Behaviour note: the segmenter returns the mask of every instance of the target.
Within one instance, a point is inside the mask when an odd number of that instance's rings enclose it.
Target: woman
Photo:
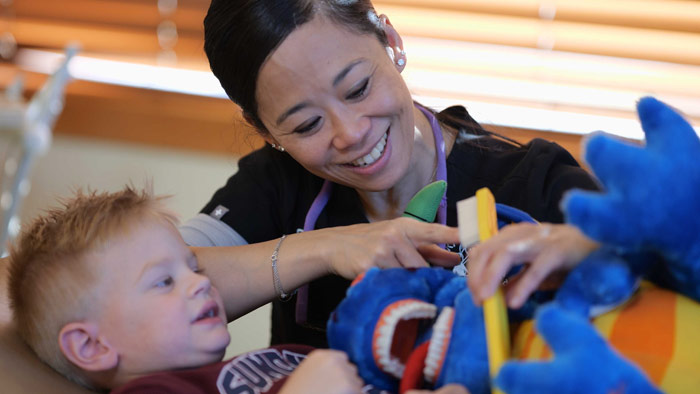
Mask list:
[[[595,189],[595,183],[567,152],[556,145],[538,139],[525,146],[495,136],[481,128],[462,107],[453,107],[437,114],[414,102],[401,76],[407,60],[401,37],[385,16],[377,16],[369,0],[265,0],[245,1],[213,0],[205,20],[205,49],[212,69],[231,99],[242,108],[245,119],[256,128],[269,144],[239,161],[239,171],[218,191],[196,220],[190,221],[184,234],[190,244],[197,244],[194,233],[234,243],[259,243],[304,230],[337,227],[400,217],[410,198],[422,187],[437,179],[447,180],[448,190],[438,215],[439,223],[456,226],[456,201],[472,196],[479,187],[490,187],[497,201],[523,210],[542,222],[562,222],[557,205],[564,191],[572,187]],[[575,248],[524,272],[539,272],[539,276],[523,279],[519,291],[527,293],[549,272],[571,264],[595,246],[576,231],[561,225],[548,225],[545,231],[532,231],[535,227],[521,224],[493,241],[494,249],[477,250],[478,264],[469,267],[480,275],[477,284],[488,283],[524,255],[562,234]],[[274,302],[272,343],[290,342],[325,347],[324,323],[345,292],[349,281],[333,274],[314,281],[293,303]],[[521,246],[508,254],[496,253],[502,244],[515,242]],[[534,267],[540,252],[530,257]],[[483,295],[493,290],[486,288],[475,292]],[[278,287],[283,296],[291,287]]]

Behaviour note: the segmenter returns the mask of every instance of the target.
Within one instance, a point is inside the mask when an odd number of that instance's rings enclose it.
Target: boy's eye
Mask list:
[[[198,266],[192,269],[193,272],[199,274],[204,274],[204,268]]]
[[[356,89],[349,93],[346,97],[346,99],[350,100],[360,98],[366,93],[369,82],[369,78],[368,78],[363,81],[363,82],[360,87]]]
[[[321,119],[320,117],[315,117],[317,118],[314,118],[310,121],[305,123],[298,127],[294,130],[294,133],[302,133],[302,134],[310,131],[314,129]]]
[[[161,288],[165,288],[168,287],[172,285],[174,281],[172,277],[169,276],[159,281],[155,284],[155,287]]]

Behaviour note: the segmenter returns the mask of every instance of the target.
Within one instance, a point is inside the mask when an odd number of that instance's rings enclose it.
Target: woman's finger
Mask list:
[[[450,227],[434,223],[424,223],[408,218],[400,218],[395,220],[405,229],[406,235],[414,245],[431,244],[437,244],[441,243],[446,244],[455,243],[459,243],[459,230],[455,227]]]
[[[482,276],[481,281],[475,290],[475,302],[480,303],[494,294],[503,281],[506,275],[512,266],[526,261],[531,256],[520,251],[514,252],[506,248],[505,248],[492,256],[491,260],[487,262],[487,267],[485,267]]]
[[[519,277],[517,282],[508,293],[506,297],[509,307],[514,308],[518,308],[522,306],[527,298],[537,289],[542,282],[556,270],[562,268],[562,262],[565,258],[557,249],[549,249],[541,253],[537,257],[525,270],[523,274]]]
[[[531,237],[511,244],[505,245],[497,252],[492,255],[489,260],[483,263],[484,265],[480,278],[474,283],[473,292],[475,296],[475,302],[479,303],[494,294],[508,272],[515,265],[530,261],[539,253],[544,244],[541,240]],[[527,248],[520,247],[524,244],[528,244]]]
[[[470,249],[467,269],[469,274],[468,281],[468,286],[474,291],[480,288],[486,279],[487,271],[496,255],[515,242],[516,244],[529,242],[537,232],[538,225],[527,223],[517,223],[505,227],[491,239]],[[510,251],[512,252],[519,253],[517,249]]]
[[[482,282],[483,272],[493,252],[488,248],[481,248],[477,245],[468,251],[467,271],[468,273],[467,284],[474,294]]]
[[[400,266],[406,268],[416,268],[427,267],[429,266],[427,262],[415,248],[415,247],[408,242],[408,245],[400,246],[394,250],[394,254],[399,265]]]
[[[431,264],[449,268],[458,264],[461,259],[458,253],[448,251],[436,245],[432,244],[430,245],[423,245],[418,247],[418,251],[424,259],[428,261]]]

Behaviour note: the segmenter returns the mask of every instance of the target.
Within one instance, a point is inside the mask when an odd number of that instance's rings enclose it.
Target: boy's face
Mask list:
[[[207,277],[199,272],[197,259],[183,241],[175,227],[163,219],[148,217],[135,221],[128,233],[115,237],[109,241],[106,247],[91,256],[99,261],[101,273],[97,293],[103,307],[98,313],[99,334],[119,353],[119,368],[127,379],[159,371],[198,366],[220,361],[230,340],[222,299]]]

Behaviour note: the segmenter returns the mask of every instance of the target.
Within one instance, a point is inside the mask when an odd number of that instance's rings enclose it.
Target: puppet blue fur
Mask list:
[[[660,392],[649,381],[639,369],[620,356],[597,332],[584,317],[577,313],[564,309],[556,303],[542,306],[537,312],[536,323],[538,332],[542,335],[554,352],[555,356],[551,361],[512,361],[504,364],[495,380],[496,385],[504,391],[511,394],[550,393],[566,394],[573,393],[606,393],[655,394]]]
[[[462,284],[462,289],[454,298],[454,320],[451,330],[452,334],[443,363],[442,369],[436,381],[435,387],[441,387],[450,383],[458,383],[469,388],[471,394],[486,394],[490,392],[488,360],[482,308],[474,305],[470,293],[466,287],[462,278],[456,278],[456,282]]]

